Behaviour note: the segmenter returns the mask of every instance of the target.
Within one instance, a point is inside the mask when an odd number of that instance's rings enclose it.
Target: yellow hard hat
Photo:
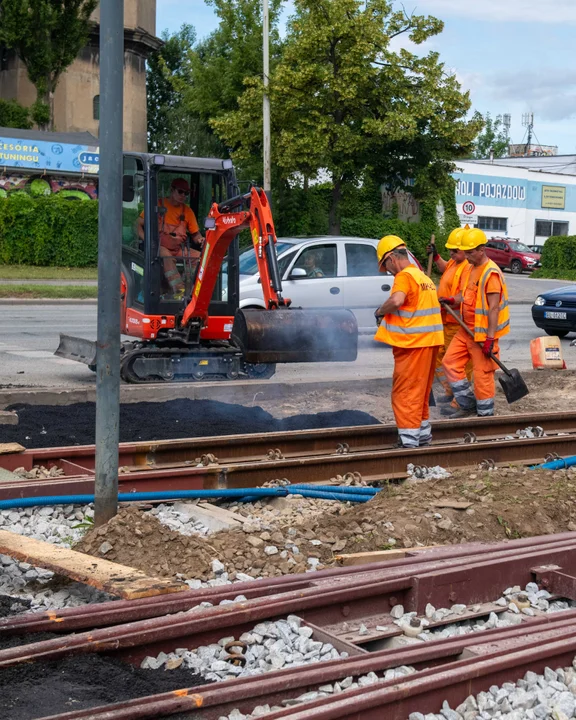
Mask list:
[[[487,243],[487,237],[483,231],[477,228],[473,228],[463,233],[460,239],[460,249],[466,251],[472,250]]]
[[[448,249],[460,250],[460,241],[466,229],[462,228],[457,228],[452,231],[448,237],[445,247]]]
[[[382,260],[386,255],[397,247],[405,244],[405,242],[399,237],[395,235],[388,235],[381,238],[378,244],[377,249],[377,253],[378,263],[381,264]]]

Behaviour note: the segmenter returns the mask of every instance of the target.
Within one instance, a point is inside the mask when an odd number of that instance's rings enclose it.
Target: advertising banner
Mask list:
[[[16,168],[65,172],[72,172],[90,174],[97,174],[99,169],[99,148],[95,146],[77,145],[47,141],[37,141],[4,137],[0,137],[0,167]]]

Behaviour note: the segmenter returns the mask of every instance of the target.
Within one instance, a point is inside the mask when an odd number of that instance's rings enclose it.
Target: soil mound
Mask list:
[[[376,424],[380,421],[363,411],[351,410],[295,415],[284,418],[277,418],[260,408],[207,400],[179,399],[160,403],[146,402],[121,404],[120,412],[120,442],[148,441],[249,433],[256,433]],[[17,442],[28,448],[37,448],[92,444],[95,442],[95,403],[79,403],[66,406],[38,405],[12,405],[8,409],[17,411],[19,418],[19,425],[1,426],[0,437],[2,442]]]

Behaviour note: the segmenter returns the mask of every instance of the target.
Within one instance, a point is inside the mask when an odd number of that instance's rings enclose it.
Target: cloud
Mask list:
[[[576,24],[576,0],[556,0],[552,2],[544,0],[413,0],[409,2],[403,1],[408,13],[413,9],[420,14],[433,13],[444,19],[446,16],[468,18],[472,18],[480,20],[506,22],[536,22],[550,24]]]
[[[576,70],[562,70],[551,68],[542,68],[537,71],[527,72],[522,71],[505,73],[487,78],[488,91],[496,99],[512,102],[523,103],[528,111],[533,111],[540,119],[552,121],[559,121],[566,120],[576,117]]]

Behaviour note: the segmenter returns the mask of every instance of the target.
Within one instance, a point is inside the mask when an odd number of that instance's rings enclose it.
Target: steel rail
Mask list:
[[[341,578],[365,578],[367,573],[380,573],[391,579],[410,575],[430,573],[484,559],[494,563],[513,554],[519,555],[536,547],[552,556],[576,544],[576,533],[559,534],[513,540],[505,543],[473,543],[407,551],[407,557],[397,560],[346,567],[332,568],[305,575],[296,574],[191,591],[187,591],[171,595],[103,603],[92,605],[0,618],[0,637],[11,634],[24,634],[44,631],[62,633],[80,629],[84,630],[184,612],[205,600],[217,606],[222,600],[232,600],[240,593],[249,599],[262,598],[311,587],[321,588],[328,582],[339,582]],[[390,600],[399,600],[393,596]]]
[[[236,634],[250,630],[256,622],[297,613],[307,622],[317,624],[337,642],[341,639],[348,643],[349,630],[341,623],[364,622],[368,625],[390,625],[395,628],[389,614],[391,606],[401,603],[406,610],[423,614],[427,603],[440,607],[448,607],[454,603],[468,604],[490,602],[511,584],[524,585],[534,578],[534,568],[554,564],[569,570],[576,566],[576,540],[544,548],[536,545],[501,553],[473,555],[437,565],[425,563],[421,569],[397,567],[388,572],[384,570],[368,570],[327,578],[322,582],[310,581],[307,587],[291,587],[286,590],[236,603],[126,623],[0,650],[0,668],[27,662],[59,658],[69,654],[100,652],[114,653],[132,662],[140,662],[146,655],[186,646],[192,647],[217,641],[230,628]],[[395,629],[391,632],[372,631],[359,641],[352,632],[353,643],[371,644],[398,633]],[[234,587],[241,592],[241,583]]]
[[[269,450],[280,450],[284,457],[379,449],[397,442],[397,427],[393,424],[371,425],[296,431],[246,434],[127,443],[120,443],[120,465],[124,467],[157,468],[188,462],[195,463],[195,459],[212,454],[222,463],[265,459]],[[458,420],[440,420],[432,423],[435,441],[462,441],[466,434],[474,433],[477,437],[510,435],[523,428],[539,426],[548,434],[576,430],[576,413],[553,413],[525,414],[469,418],[464,424]],[[48,465],[61,462],[70,463],[70,475],[79,474],[78,470],[94,470],[94,445],[31,449],[20,453],[0,455],[0,466],[10,471],[22,466],[28,471],[35,465]]]
[[[377,684],[380,691],[410,685],[420,704],[405,713],[403,718],[416,709],[425,712],[431,712],[430,697],[422,698],[422,686],[437,688],[437,677],[466,671],[481,659],[485,668],[502,660],[503,653],[514,655],[520,648],[523,652],[543,649],[537,658],[550,657],[548,646],[560,640],[568,646],[561,649],[562,653],[571,652],[576,638],[576,610],[528,619],[521,625],[511,628],[490,630],[478,634],[435,640],[416,646],[381,651],[340,660],[336,660],[249,677],[159,694],[90,709],[63,713],[43,720],[133,720],[147,718],[163,717],[190,710],[194,711],[194,718],[213,720],[237,707],[242,712],[249,713],[257,703],[273,705],[294,698],[323,684],[404,665],[410,665],[418,668],[419,674]],[[270,718],[292,717],[296,713],[298,718],[308,717],[303,712],[322,710],[336,700],[353,709],[359,701],[365,702],[376,688],[372,687],[347,692],[334,698],[303,704],[269,715]],[[448,691],[448,695],[455,702],[452,692]],[[461,658],[465,651],[469,657]]]
[[[568,456],[576,454],[576,434],[559,434],[539,438],[508,440],[486,440],[468,444],[436,444],[416,449],[392,448],[341,454],[302,456],[252,462],[242,462],[193,467],[189,465],[159,469],[137,470],[119,475],[120,492],[157,490],[212,489],[238,488],[260,486],[269,481],[285,478],[292,483],[328,482],[336,476],[359,472],[367,482],[377,482],[406,477],[406,468],[408,461],[415,465],[440,466],[452,469],[464,468],[485,461],[492,464],[505,463],[539,464],[550,454]],[[0,483],[0,499],[9,499],[50,495],[89,494],[93,492],[95,476],[91,474],[64,476],[39,480],[23,479]]]

